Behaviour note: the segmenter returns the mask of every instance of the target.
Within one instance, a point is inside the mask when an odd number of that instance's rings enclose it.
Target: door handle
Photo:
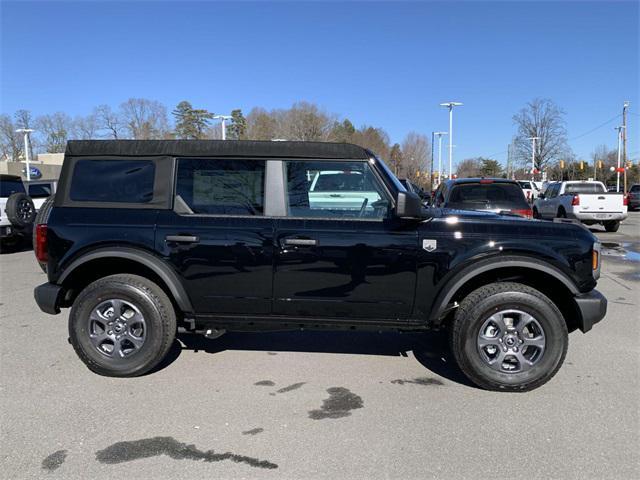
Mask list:
[[[199,238],[198,236],[188,235],[167,235],[165,238],[167,242],[186,243],[197,243],[199,242]]]
[[[284,240],[285,245],[298,246],[313,246],[317,245],[318,241],[314,239],[302,238],[288,238]]]

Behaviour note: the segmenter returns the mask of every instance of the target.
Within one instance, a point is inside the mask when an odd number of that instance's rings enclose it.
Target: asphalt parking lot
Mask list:
[[[162,370],[136,379],[103,378],[86,369],[67,342],[67,312],[53,317],[40,312],[32,299],[33,286],[45,281],[30,251],[0,254],[0,334],[1,420],[0,477],[8,479],[37,478],[211,479],[216,478],[513,478],[639,478],[640,334],[638,328],[640,301],[640,213],[634,212],[616,234],[593,228],[605,245],[602,276],[598,288],[609,298],[609,314],[588,334],[572,333],[565,365],[550,383],[528,394],[490,393],[469,385],[452,366],[440,335],[310,332],[255,334],[228,334],[216,340],[184,339],[183,345],[176,344]]]

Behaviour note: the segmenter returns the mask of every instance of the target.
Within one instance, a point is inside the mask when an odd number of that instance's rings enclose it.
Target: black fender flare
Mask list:
[[[429,322],[438,325],[441,321],[443,316],[449,309],[449,304],[451,300],[455,295],[464,285],[475,277],[489,271],[507,268],[524,268],[538,271],[552,276],[559,281],[575,296],[581,294],[573,280],[564,272],[550,263],[542,263],[539,258],[537,260],[523,256],[511,255],[503,257],[494,257],[476,262],[463,268],[446,281],[439,290],[431,311]]]
[[[120,258],[130,260],[138,263],[152,270],[166,284],[180,309],[186,313],[193,313],[193,308],[189,297],[182,283],[176,273],[160,258],[144,250],[130,247],[102,247],[83,254],[73,260],[68,266],[64,268],[56,283],[61,286],[67,278],[80,266],[96,259],[109,258]]]

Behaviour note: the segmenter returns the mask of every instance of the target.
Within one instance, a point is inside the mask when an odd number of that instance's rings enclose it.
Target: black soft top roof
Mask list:
[[[66,156],[187,156],[195,157],[204,156],[294,158],[333,159],[364,159],[369,158],[373,155],[364,148],[351,144],[341,143],[285,141],[183,140],[72,140],[67,143]]]

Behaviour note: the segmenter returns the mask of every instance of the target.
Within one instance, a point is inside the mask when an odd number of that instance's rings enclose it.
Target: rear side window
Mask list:
[[[34,185],[29,185],[28,189],[29,191],[29,196],[32,198],[48,198],[51,194],[51,186],[44,184],[38,184]]]
[[[603,193],[606,191],[602,185],[598,183],[588,183],[587,182],[583,183],[567,184],[566,183],[564,193],[571,193],[573,194],[578,193],[588,194],[592,193],[596,194],[599,193]]]
[[[631,187],[630,192],[636,193],[640,192],[640,185],[635,185]]]
[[[0,180],[0,197],[8,197],[14,193],[25,193],[25,189],[23,184],[21,180],[17,179],[13,180]]]
[[[146,160],[80,160],[75,165],[69,193],[70,199],[74,201],[109,203],[147,203],[153,199],[153,193],[155,170],[154,162]]]
[[[265,162],[256,160],[184,159],[178,160],[178,174],[176,188],[176,193],[190,208],[196,214],[223,215],[264,215],[264,196]]]
[[[516,184],[505,183],[477,184],[465,184],[455,185],[452,190],[449,199],[449,206],[454,206],[458,208],[477,209],[481,209],[485,206],[500,205],[506,204],[515,205],[526,205],[526,201],[522,189]]]

